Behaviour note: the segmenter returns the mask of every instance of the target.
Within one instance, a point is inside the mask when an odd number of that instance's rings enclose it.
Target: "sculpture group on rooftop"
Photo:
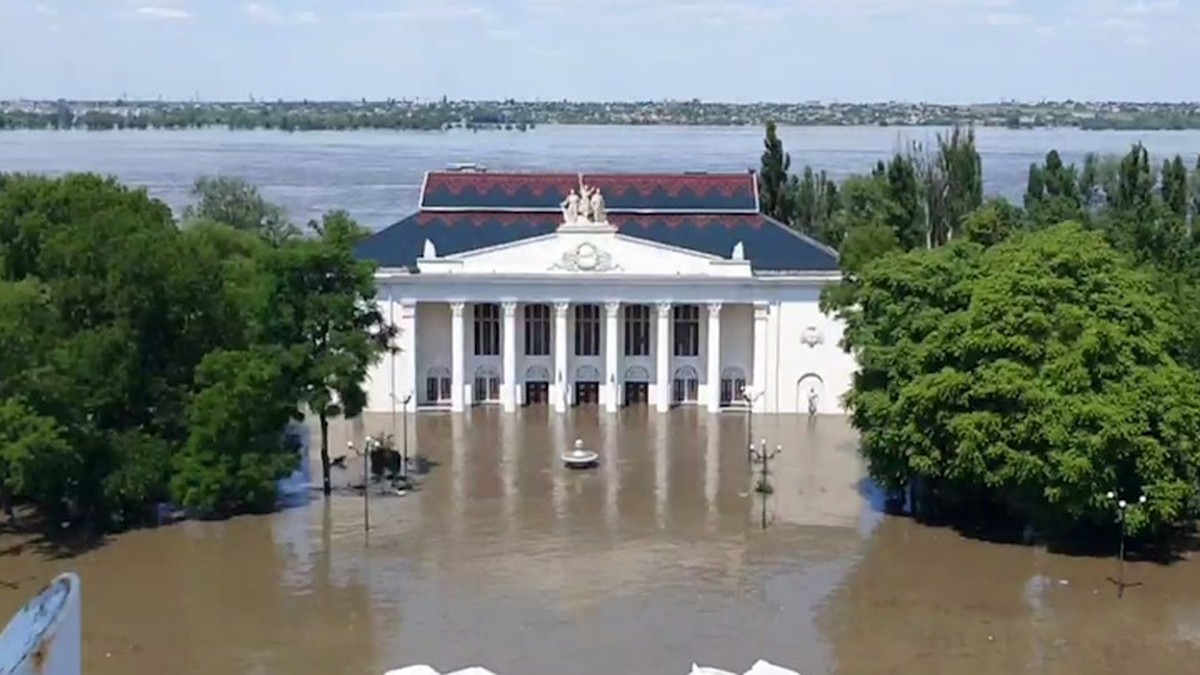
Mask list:
[[[563,216],[565,224],[590,223],[607,223],[607,217],[604,199],[599,190],[582,183],[579,194],[572,188],[566,198],[560,205],[563,211]]]

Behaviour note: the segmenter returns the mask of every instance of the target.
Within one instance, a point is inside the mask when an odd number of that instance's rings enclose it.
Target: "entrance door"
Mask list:
[[[599,402],[599,382],[575,382],[575,399],[576,405],[597,405]]]
[[[624,399],[626,406],[645,406],[648,402],[648,383],[644,382],[626,382],[624,385]]]
[[[547,405],[549,398],[549,382],[525,382],[525,405]]]

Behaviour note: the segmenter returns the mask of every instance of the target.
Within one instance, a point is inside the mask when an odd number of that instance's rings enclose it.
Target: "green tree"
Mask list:
[[[316,237],[291,242],[274,252],[272,265],[276,287],[271,330],[276,342],[290,345],[297,359],[297,378],[301,385],[302,400],[319,421],[324,494],[331,492],[328,438],[328,419],[340,415],[357,416],[366,402],[362,386],[369,368],[390,346],[395,329],[386,323],[375,302],[374,264],[360,260],[355,256],[354,247],[366,234],[344,211],[328,214],[320,223],[309,223]]]
[[[931,247],[943,245],[952,239],[960,229],[966,216],[980,206],[983,199],[982,176],[982,161],[976,148],[974,129],[955,126],[949,135],[938,135],[938,150],[932,161],[927,164],[925,180],[928,221],[927,245]]]
[[[889,217],[889,224],[894,233],[899,245],[906,251],[921,247],[925,242],[926,218],[921,181],[921,169],[915,150],[904,154],[896,153],[883,169],[883,174],[886,178],[890,198],[894,204]]]
[[[12,495],[28,495],[38,498],[41,509],[51,513],[60,513],[63,508],[61,501],[69,495],[68,479],[71,472],[63,468],[72,467],[80,460],[55,419],[39,414],[18,398],[0,399],[0,503],[10,520],[14,519]]]
[[[1046,156],[1044,165],[1031,164],[1026,193],[1024,198],[1025,208],[1034,222],[1040,225],[1050,225],[1072,220],[1081,220],[1084,215],[1079,178],[1073,165],[1064,165],[1057,151],[1052,149]]]
[[[784,223],[790,223],[793,213],[789,187],[790,156],[785,152],[774,121],[767,121],[759,178],[760,208],[763,213]]]
[[[792,191],[793,207],[792,225],[801,232],[823,241],[826,233],[835,214],[840,207],[840,196],[837,183],[830,179],[824,171],[817,172],[807,165],[801,175],[797,180]]]
[[[1188,173],[1181,156],[1176,155],[1173,160],[1164,160],[1161,175],[1160,191],[1161,199],[1170,213],[1181,219],[1186,219],[1188,215],[1189,197]]]
[[[243,510],[260,511],[273,507],[276,499],[276,483],[294,469],[298,461],[296,448],[285,446],[283,431],[289,419],[296,415],[295,401],[290,399],[291,369],[287,367],[288,354],[282,349],[270,347],[239,351],[220,351],[207,354],[196,373],[198,390],[188,409],[189,438],[177,457],[171,487],[174,500],[181,505],[207,515],[222,515]]]
[[[185,209],[184,222],[191,222],[207,220],[225,224],[236,229],[255,233],[275,244],[295,237],[300,233],[290,222],[282,208],[267,201],[262,197],[257,187],[238,177],[198,177],[192,189],[192,195],[196,202]]]
[[[1112,506],[1104,496],[1108,491],[1149,496],[1148,508],[1130,515],[1129,527],[1136,533],[1156,534],[1190,516],[1200,477],[1200,380],[1171,357],[1171,345],[1179,338],[1171,309],[1149,278],[1103,241],[1102,237],[1073,223],[1010,238],[986,251],[967,241],[933,252],[885,256],[863,272],[855,303],[842,310],[848,321],[844,345],[858,354],[861,366],[848,399],[873,476],[893,491],[916,484],[930,500],[977,519],[1000,511],[1027,519],[1052,532],[1112,523]]]
[[[983,205],[968,215],[964,221],[963,230],[967,239],[987,247],[992,246],[1004,240],[1024,227],[1024,212],[1001,197],[986,200]]]

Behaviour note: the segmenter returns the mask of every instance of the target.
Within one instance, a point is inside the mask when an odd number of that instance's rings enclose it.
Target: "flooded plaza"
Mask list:
[[[740,672],[760,657],[808,674],[953,674],[1190,672],[1200,657],[1200,568],[1194,562],[1127,564],[1126,577],[1141,584],[1115,598],[1113,558],[1061,557],[1036,548],[988,543],[881,513],[865,484],[854,432],[841,417],[754,417],[752,434],[783,450],[771,463],[770,525],[764,531],[747,456],[747,417],[680,409],[663,416],[632,408],[611,416],[580,408],[563,417],[530,407],[513,416],[482,408],[461,416],[426,414],[410,417],[410,450],[434,464],[416,493],[372,500],[370,537],[364,537],[362,497],[340,495],[272,515],[212,523],[192,522],[120,535],[89,551],[65,558],[9,537],[0,548],[0,611],[9,616],[60,570],[76,570],[83,581],[86,674],[376,674],[401,665],[426,662],[442,670],[481,664],[503,675],[618,673],[683,675],[693,661]],[[343,454],[347,438],[404,430],[387,415],[333,428],[333,455]],[[558,457],[577,437],[602,457],[593,471],[567,471]],[[361,465],[353,458],[344,474],[358,475]]]

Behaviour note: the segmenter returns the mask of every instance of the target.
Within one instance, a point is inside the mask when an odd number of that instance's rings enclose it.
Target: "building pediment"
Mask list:
[[[736,246],[724,257],[678,248],[620,233],[610,225],[588,224],[562,226],[554,233],[506,244],[464,252],[442,257],[429,250],[417,262],[421,274],[536,275],[625,275],[648,276],[751,277],[752,273],[749,261],[734,258],[741,251]]]

